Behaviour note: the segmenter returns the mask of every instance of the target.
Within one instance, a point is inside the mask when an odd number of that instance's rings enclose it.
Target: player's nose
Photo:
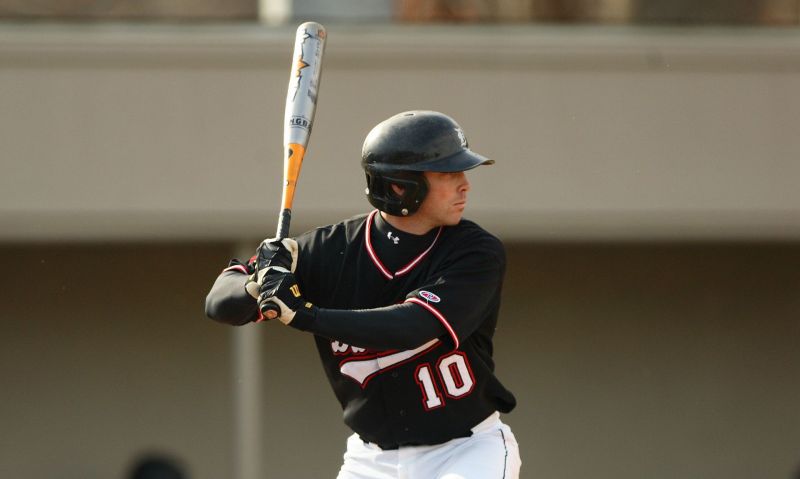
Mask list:
[[[459,191],[467,192],[471,189],[471,185],[467,177],[465,172],[461,172],[459,178]]]

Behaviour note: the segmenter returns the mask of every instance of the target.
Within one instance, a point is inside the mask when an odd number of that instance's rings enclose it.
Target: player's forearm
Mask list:
[[[254,321],[259,317],[256,301],[246,292],[244,285],[248,276],[235,271],[227,271],[219,275],[206,298],[205,305],[205,311],[207,316],[216,321],[234,325],[242,325]]]
[[[365,310],[339,310],[319,308],[314,317],[298,316],[291,324],[294,328],[311,332],[320,336],[375,350],[412,349],[432,339],[446,334],[445,328],[426,311],[411,303],[403,303],[394,306]]]

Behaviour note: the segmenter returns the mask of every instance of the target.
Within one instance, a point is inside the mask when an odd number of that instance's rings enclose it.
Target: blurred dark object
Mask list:
[[[0,0],[0,19],[90,20],[125,20],[200,21],[223,20],[256,20],[258,16],[258,0]]]
[[[680,24],[792,25],[800,23],[800,0],[396,0],[396,19],[402,22],[453,22],[457,23],[482,22],[537,22],[611,24],[629,23],[634,24]]]
[[[496,10],[501,2],[493,0],[397,0],[396,9],[398,20],[402,22],[454,22],[458,23],[463,22],[488,21],[496,20],[497,14]]]
[[[176,460],[162,455],[144,455],[134,463],[126,479],[188,479],[188,477]]]
[[[574,22],[587,23],[626,23],[631,21],[630,15],[631,7],[635,0],[529,0],[532,6],[532,20],[537,21],[560,22],[570,23]]]
[[[632,13],[634,23],[683,24],[729,24],[750,25],[773,24],[797,24],[800,7],[800,0],[672,0],[668,1],[660,0],[637,0],[632,3],[634,7]]]

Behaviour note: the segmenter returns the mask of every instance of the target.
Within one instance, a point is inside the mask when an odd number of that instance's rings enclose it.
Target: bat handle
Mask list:
[[[289,208],[285,208],[280,212],[276,234],[276,238],[281,239],[288,237],[291,219],[291,211]],[[278,317],[281,311],[279,306],[273,302],[266,302],[261,309],[261,312],[264,317],[268,319],[274,319]]]
[[[267,302],[269,303],[265,303],[261,309],[261,312],[264,317],[271,320],[277,318],[280,314],[280,309],[278,305],[272,302]]]
[[[291,219],[291,209],[285,207],[281,212],[279,217],[276,235],[276,239],[282,239],[287,238],[289,234],[289,230]]]

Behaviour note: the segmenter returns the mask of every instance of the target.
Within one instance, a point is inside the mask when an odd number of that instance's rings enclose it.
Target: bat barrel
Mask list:
[[[313,126],[319,87],[321,80],[322,62],[327,36],[325,28],[320,24],[313,22],[306,22],[299,26],[297,30],[292,65],[287,93],[286,102],[284,130],[284,144],[298,144],[306,147]]]

